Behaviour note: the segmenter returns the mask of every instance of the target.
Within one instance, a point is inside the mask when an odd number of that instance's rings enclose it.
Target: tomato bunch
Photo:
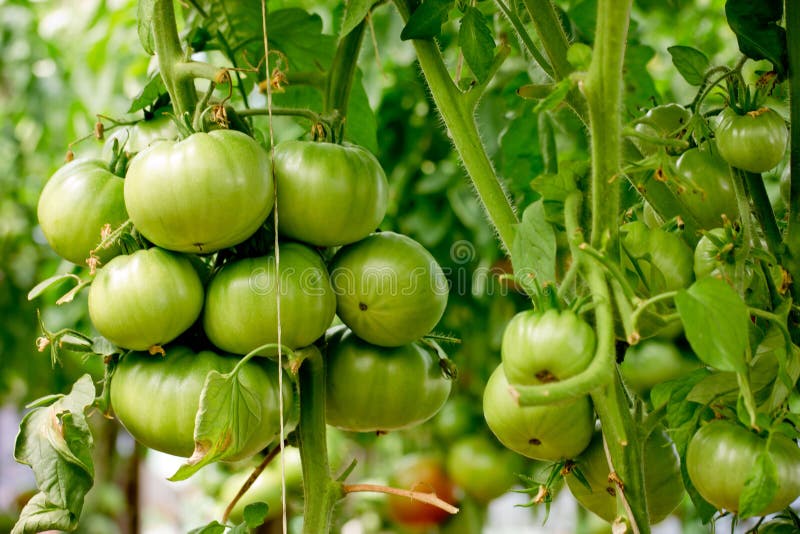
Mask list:
[[[186,457],[195,449],[195,421],[207,375],[230,372],[241,357],[261,347],[260,356],[275,355],[277,343],[291,350],[327,342],[327,419],[330,424],[352,431],[386,431],[414,426],[432,417],[446,401],[451,387],[439,361],[446,356],[438,345],[421,339],[436,326],[446,307],[448,286],[442,269],[424,247],[404,234],[375,231],[385,215],[389,186],[378,160],[363,147],[291,140],[274,147],[274,158],[249,135],[230,129],[193,133],[180,140],[166,129],[144,137],[142,127],[129,128],[124,150],[131,157],[124,178],[115,175],[101,161],[76,161],[67,164],[45,185],[38,212],[44,233],[56,252],[78,264],[91,257],[97,270],[89,290],[89,314],[95,330],[123,352],[110,385],[111,404],[121,422],[135,438],[151,448]],[[261,425],[228,459],[246,458],[270,444],[278,435],[280,394],[287,418],[295,398],[288,384],[282,393],[277,388],[278,369],[267,360],[249,360],[237,373],[242,388],[257,392]],[[283,239],[277,246],[260,235],[265,224],[276,224]],[[131,226],[125,242],[108,233]],[[337,314],[345,324],[325,335]],[[117,153],[124,134],[112,138]]]

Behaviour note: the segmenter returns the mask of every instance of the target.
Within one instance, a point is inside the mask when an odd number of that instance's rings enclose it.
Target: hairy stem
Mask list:
[[[454,145],[484,207],[497,232],[502,245],[507,252],[511,250],[518,221],[511,204],[494,170],[483,145],[473,115],[473,108],[468,105],[463,93],[455,86],[436,44],[433,40],[413,40],[419,63],[432,95]],[[394,0],[403,19],[407,21],[410,14],[409,0]]]
[[[173,0],[155,0],[153,22],[153,31],[158,62],[161,75],[171,99],[176,116],[180,117],[187,112],[192,113],[197,102],[197,96],[192,78],[179,75],[178,66],[184,61],[184,53],[179,39],[174,11]]]

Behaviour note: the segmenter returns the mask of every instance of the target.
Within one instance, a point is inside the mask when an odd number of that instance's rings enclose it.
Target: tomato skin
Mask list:
[[[367,150],[359,146],[301,141],[285,141],[275,147],[274,158],[274,170],[278,191],[279,231],[284,235],[321,247],[337,246],[359,241],[375,230],[384,218],[388,203],[388,183],[384,172],[376,158]]]
[[[725,214],[729,220],[734,221],[738,219],[739,213],[728,164],[719,154],[715,147],[705,145],[701,147],[689,149],[682,154],[676,163],[676,167],[679,173],[699,186],[704,191],[696,193],[689,191],[682,193],[679,197],[684,206],[700,225],[702,229],[709,229],[720,226],[722,222],[722,215]]]
[[[721,155],[730,165],[750,172],[761,173],[771,170],[782,160],[788,143],[788,130],[782,117],[772,109],[764,108],[742,115],[737,114],[732,108],[726,108],[720,115],[715,134]]]
[[[588,396],[557,404],[520,407],[509,391],[509,385],[501,364],[494,371],[487,382],[483,399],[484,416],[488,426],[502,444],[509,449],[529,458],[554,461],[572,458],[579,454],[589,445],[594,429],[594,414]]]
[[[128,219],[123,198],[124,180],[111,173],[104,162],[97,160],[77,159],[62,166],[49,180],[44,187],[38,201],[37,214],[42,231],[53,250],[60,256],[75,264],[84,265],[91,252],[101,242],[101,230],[107,223],[113,230]],[[105,249],[100,249],[96,253],[101,262],[105,262],[122,252],[116,245]]]
[[[373,344],[390,347],[405,345],[421,338],[432,330],[443,315],[447,302],[448,285],[443,271],[431,254],[421,245],[407,236],[391,232],[374,233],[359,242],[344,247],[337,252],[331,263],[331,280],[337,296],[337,313],[343,322],[361,338]]]
[[[454,505],[456,501],[453,482],[448,478],[441,461],[436,457],[428,455],[406,456],[397,464],[391,483],[394,487],[421,492],[434,492],[441,499]],[[437,507],[403,496],[389,495],[387,502],[389,516],[399,524],[412,527],[423,527],[437,525],[451,517],[450,513]]]
[[[129,127],[115,129],[106,139],[102,152],[104,160],[111,160],[113,146],[115,139],[126,154],[134,154],[142,151],[157,141],[166,140],[174,140],[178,138],[179,134],[177,127],[171,118],[162,114],[151,119],[140,121]]]
[[[451,480],[473,498],[481,503],[487,503],[505,493],[519,480],[517,474],[522,472],[524,467],[522,457],[507,449],[499,448],[494,442],[483,435],[474,435],[461,438],[449,447],[446,461],[447,473]]]
[[[88,300],[90,319],[99,333],[118,346],[134,350],[146,350],[155,345],[162,345],[171,341],[191,326],[200,314],[203,304],[203,288],[197,273],[186,257],[156,247],[113,258],[106,266],[99,270],[90,288]]]
[[[181,141],[159,141],[138,154],[131,160],[125,181],[125,203],[134,225],[146,238],[162,248],[183,252],[209,253],[241,243],[259,228],[271,211],[274,197],[273,184],[269,155],[256,141],[241,132],[229,130],[216,130],[209,133],[196,133]]]
[[[681,502],[685,494],[680,471],[680,460],[677,452],[664,431],[656,429],[647,439],[644,449],[644,484],[649,518],[652,524],[659,523],[669,515]],[[566,476],[566,482],[572,494],[581,505],[608,522],[613,522],[617,514],[617,508],[614,485],[608,481],[610,471],[605,453],[602,434],[596,431],[589,446],[576,460],[577,466],[590,486],[591,490],[584,485],[572,474]]]
[[[513,384],[533,384],[549,379],[561,380],[578,374],[586,368],[593,358],[595,347],[595,334],[591,327],[572,311],[560,311],[551,309],[542,313],[531,310],[520,312],[511,319],[504,332],[501,351],[503,366],[508,381]]]
[[[141,352],[131,352],[121,359],[112,378],[110,392],[112,406],[118,419],[133,437],[147,447],[177,456],[189,457],[194,449],[194,425],[203,386],[209,371],[230,372],[239,361],[239,357],[217,354],[210,351],[195,352],[183,346],[167,346],[165,356],[155,356]],[[259,402],[263,423],[254,434],[230,460],[244,459],[263,449],[278,436],[280,428],[277,365],[271,361],[260,359],[247,362],[240,370],[240,379],[247,388],[258,393],[253,402]],[[285,412],[288,416],[293,400],[293,390],[285,385],[283,392]]]
[[[348,431],[361,432],[391,431],[415,426],[433,417],[445,403],[451,391],[451,381],[444,376],[439,365],[439,357],[434,350],[420,343],[413,343],[399,347],[383,347],[372,345],[359,338],[350,330],[336,326],[327,334],[328,348],[326,359],[326,420],[329,425]]]
[[[684,107],[674,103],[669,103],[651,108],[634,128],[638,132],[651,136],[665,138],[679,134],[691,119],[691,112]],[[647,156],[665,148],[644,139],[634,139],[634,143],[639,149],[643,156]]]
[[[213,344],[222,350],[238,354],[246,354],[264,344],[277,343],[277,310],[276,295],[278,283],[275,268],[275,254],[262,257],[241,259],[225,265],[212,279],[207,289],[206,303],[203,315],[203,325],[206,333]],[[322,258],[314,251],[300,243],[284,243],[280,245],[281,343],[292,349],[307,346],[323,335],[333,319],[336,307],[336,299]]]
[[[648,394],[653,387],[663,382],[681,377],[702,366],[698,360],[685,357],[672,341],[655,338],[645,340],[636,345],[630,346],[626,351],[624,360],[619,367],[626,384],[639,394],[643,396]]]
[[[689,442],[686,455],[686,466],[690,479],[702,497],[718,508],[736,513],[739,508],[739,500],[746,481],[753,469],[758,455],[764,448],[766,440],[735,423],[725,420],[714,420],[701,427]],[[770,453],[776,465],[778,476],[778,490],[772,501],[759,513],[763,515],[779,511],[794,501],[800,494],[800,449],[795,442],[778,433],[772,435]]]
[[[679,290],[689,286],[693,280],[693,254],[691,248],[677,235],[658,228],[648,228],[642,221],[635,221],[623,225],[620,229],[621,240],[627,254],[637,260],[646,280],[642,281],[642,286],[645,282],[651,296],[662,292]]]

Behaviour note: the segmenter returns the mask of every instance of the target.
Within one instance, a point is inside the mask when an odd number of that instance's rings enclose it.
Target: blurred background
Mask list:
[[[102,361],[75,353],[53,368],[48,351],[38,353],[34,343],[40,333],[37,311],[50,332],[68,327],[90,332],[84,293],[71,304],[56,306],[57,291],[50,291],[30,303],[26,295],[36,283],[56,273],[78,272],[82,269],[58,258],[48,247],[36,223],[36,201],[44,183],[64,161],[68,148],[81,158],[100,155],[103,144],[91,135],[98,114],[121,119],[146,81],[150,60],[139,44],[134,0],[70,0],[29,2],[0,0],[0,324],[0,532],[8,532],[35,487],[31,469],[13,462],[14,439],[26,404],[41,396],[64,391],[85,371],[102,378]],[[461,339],[461,344],[445,346],[460,372],[450,400],[441,414],[421,427],[378,437],[331,432],[331,450],[340,468],[359,458],[353,479],[388,482],[400,465],[422,455],[434,459],[444,470],[449,447],[467,435],[492,439],[480,412],[483,385],[499,361],[499,340],[507,320],[526,306],[526,299],[499,277],[509,270],[444,132],[420,77],[411,46],[398,40],[402,24],[393,8],[383,5],[373,16],[374,35],[366,37],[360,63],[368,96],[377,118],[378,156],[391,182],[391,207],[382,228],[400,230],[422,243],[437,257],[453,284],[448,310],[437,331]],[[79,531],[89,533],[182,533],[222,515],[225,485],[235,467],[209,467],[185,483],[165,481],[182,460],[142,449],[115,422],[95,414],[91,419],[95,442],[96,483],[87,500]],[[676,43],[702,48],[716,63],[733,63],[737,44],[723,18],[724,0],[638,0],[626,73],[626,104],[631,119],[653,104],[672,101],[688,103],[694,95],[672,68],[666,48]],[[529,181],[544,170],[532,104],[515,96],[518,86],[541,78],[541,72],[526,71],[516,43],[510,43],[515,50],[482,102],[478,116],[483,137],[517,207],[536,199]],[[531,495],[511,492],[490,503],[479,503],[454,486],[464,512],[441,528],[441,532],[605,532],[609,527],[578,508],[566,491],[557,493],[545,527],[545,506],[524,507]],[[409,528],[389,515],[385,497],[366,494],[350,497],[340,511],[339,529],[347,533],[405,532]],[[582,126],[568,112],[555,110],[561,160],[586,158],[587,142]],[[296,5],[317,13],[331,34],[343,10],[339,2],[269,1],[270,9]],[[691,507],[684,506],[658,532],[703,532],[708,530],[693,521]],[[530,477],[540,476],[544,466],[518,457],[509,469]],[[574,37],[591,33],[593,20],[572,20]],[[580,0],[556,2],[568,13],[586,12]],[[290,514],[298,515],[296,487],[290,495]],[[447,58],[456,61],[448,40],[442,39]],[[497,21],[496,36],[503,36],[503,21]],[[300,133],[287,127],[279,137]]]

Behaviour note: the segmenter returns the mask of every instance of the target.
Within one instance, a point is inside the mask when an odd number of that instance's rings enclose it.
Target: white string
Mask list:
[[[280,261],[278,227],[279,220],[277,196],[277,180],[274,173],[274,164],[271,167],[272,171],[274,194],[274,234],[276,293],[277,325],[278,374],[279,396],[279,413],[280,427],[279,436],[281,479],[282,533],[287,534],[288,528],[287,516],[285,464],[284,447],[284,410],[283,387],[283,367],[281,313]],[[267,29],[266,6],[266,0],[261,0],[262,23],[265,55],[266,88],[268,119],[268,125],[271,159],[274,163],[274,141],[272,107],[272,92],[269,63],[269,49]]]

